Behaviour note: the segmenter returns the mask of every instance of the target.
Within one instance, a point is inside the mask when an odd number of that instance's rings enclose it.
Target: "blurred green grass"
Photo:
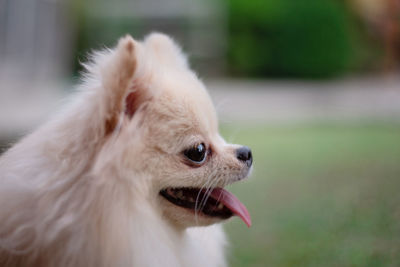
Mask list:
[[[230,266],[400,266],[400,126],[376,124],[353,126],[352,125],[324,125],[292,126],[270,126],[224,125],[221,130],[228,141],[247,145],[252,148],[255,161],[255,167],[252,178],[242,183],[232,185],[229,189],[237,195],[247,206],[252,216],[253,224],[250,230],[236,217],[225,225],[230,241]]]

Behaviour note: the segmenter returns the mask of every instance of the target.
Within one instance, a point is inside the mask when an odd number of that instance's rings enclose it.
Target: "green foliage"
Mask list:
[[[343,1],[331,0],[255,0],[250,1],[236,0],[229,0],[230,13],[229,44],[229,55],[231,71],[237,74],[260,76],[292,76],[317,78],[336,75],[347,71],[357,60],[357,46],[355,35],[360,34],[355,31],[356,27]]]

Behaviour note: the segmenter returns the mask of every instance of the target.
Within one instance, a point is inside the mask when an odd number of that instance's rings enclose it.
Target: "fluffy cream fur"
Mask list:
[[[69,105],[51,120],[15,145],[0,158],[0,266],[39,266],[43,267],[92,266],[225,266],[224,252],[225,236],[216,220],[203,216],[195,216],[184,209],[173,205],[160,197],[159,192],[163,188],[176,186],[221,187],[247,176],[248,170],[235,157],[235,145],[226,144],[218,133],[218,127],[214,109],[204,86],[190,70],[178,46],[167,36],[160,34],[151,34],[142,42],[135,41],[129,36],[122,38],[114,49],[95,53],[91,62],[86,65],[87,73],[82,84]],[[193,168],[183,163],[182,151],[197,142],[204,142],[212,148],[213,153],[201,168]]]

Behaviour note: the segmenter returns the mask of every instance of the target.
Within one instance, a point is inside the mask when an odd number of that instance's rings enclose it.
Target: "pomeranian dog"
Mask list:
[[[95,53],[90,63],[84,65],[87,71],[82,84],[69,105],[48,122],[8,150],[0,159],[0,266],[74,267],[183,266],[226,266],[224,248],[226,241],[220,222],[236,214],[250,227],[250,217],[243,203],[222,187],[247,177],[252,167],[252,153],[246,146],[227,144],[219,134],[215,110],[204,86],[189,68],[185,57],[178,46],[166,35],[154,33],[139,42],[128,36],[122,38],[114,49]]]

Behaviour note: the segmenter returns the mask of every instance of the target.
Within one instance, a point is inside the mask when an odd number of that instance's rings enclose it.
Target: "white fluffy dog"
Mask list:
[[[80,267],[177,266],[225,266],[224,248],[225,238],[220,224],[215,224],[234,215],[241,217],[246,224],[250,226],[250,216],[242,203],[222,187],[247,177],[252,165],[251,151],[246,147],[227,144],[219,135],[215,111],[204,86],[190,70],[178,46],[166,35],[154,33],[140,43],[129,36],[122,38],[114,49],[95,53],[92,62],[86,65],[87,73],[79,91],[69,106],[51,120],[11,148],[0,158],[0,266]]]

